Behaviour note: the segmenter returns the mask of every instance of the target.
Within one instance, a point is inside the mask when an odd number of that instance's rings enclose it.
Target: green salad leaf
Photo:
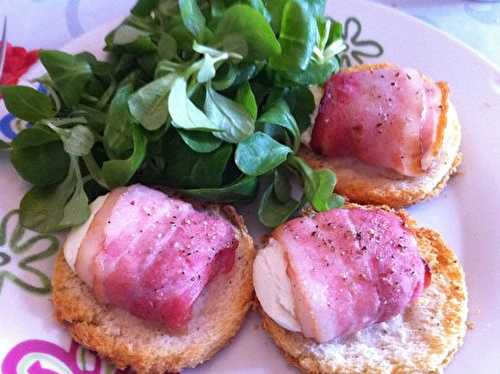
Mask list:
[[[102,167],[102,176],[107,185],[110,189],[121,186],[126,185],[130,180],[142,164],[145,158],[147,141],[142,129],[135,125],[133,128],[133,152],[128,159],[114,159],[105,161]]]
[[[279,42],[283,53],[271,59],[271,65],[278,70],[292,71],[305,70],[309,64],[317,40],[317,29],[315,17],[304,4],[297,0],[291,0],[286,3],[283,9],[279,38]]]
[[[288,199],[284,202],[279,199],[276,194],[273,185],[270,185],[264,193],[259,205],[258,214],[259,219],[265,226],[273,228],[286,221],[300,206],[300,202],[292,198]]]
[[[20,176],[28,182],[36,186],[45,186],[59,182],[64,179],[68,172],[70,157],[65,151],[62,143],[58,135],[54,132],[46,127],[40,127],[26,128],[11,142],[11,162]]]
[[[179,75],[175,80],[172,86],[172,89],[168,99],[168,108],[174,126],[182,129],[204,131],[218,131],[222,130],[220,124],[214,122],[201,110],[193,103],[189,97],[187,90],[187,83],[185,78]]]
[[[246,111],[250,116],[253,121],[255,121],[257,117],[258,111],[258,107],[256,99],[251,87],[249,83],[245,80],[238,89],[236,95],[236,101],[243,106]]]
[[[293,152],[289,147],[278,142],[268,135],[262,132],[256,132],[248,138],[238,144],[235,155],[235,162],[239,169],[244,173],[251,176],[257,176],[265,174],[274,169],[284,162],[289,154]]]
[[[300,86],[287,90],[284,94],[284,99],[291,111],[292,115],[296,122],[300,132],[301,133],[307,129],[311,124],[311,116],[315,109],[315,99],[308,86]]]
[[[286,168],[282,166],[274,170],[274,177],[273,184],[274,192],[278,200],[283,203],[287,202],[291,198],[292,194],[292,186],[290,178]]]
[[[73,158],[71,162],[71,166],[67,175],[61,183],[56,185],[42,186],[36,186],[26,193],[20,204],[20,221],[23,226],[32,230],[42,233],[53,233],[71,227],[79,225],[86,221],[90,213],[87,196],[84,191],[80,173],[77,161]]]
[[[120,26],[115,31],[113,35],[112,44],[113,48],[119,48],[126,49],[130,52],[136,54],[149,53],[157,51],[158,47],[151,39],[151,34],[148,32],[132,26],[124,24]]]
[[[63,146],[65,150],[69,155],[78,156],[83,156],[89,154],[95,141],[95,138],[92,132],[88,127],[81,125],[76,125],[70,129],[64,130],[60,135],[63,142]]]
[[[215,188],[207,188],[181,189],[180,191],[186,195],[211,201],[218,202],[228,202],[228,203],[244,201],[250,201],[256,197],[258,189],[258,178],[246,175],[228,185]]]
[[[213,151],[221,146],[222,140],[216,137],[210,133],[199,131],[187,131],[179,129],[178,128],[178,132],[182,139],[190,148],[196,152],[201,153],[208,153]]]
[[[223,182],[223,175],[227,164],[233,152],[233,145],[225,143],[217,148],[210,152],[198,153],[186,144],[185,140],[172,129],[168,135],[164,140],[164,150],[176,149],[176,153],[171,153],[164,161],[165,164],[158,182],[163,183],[179,188],[194,188],[198,186],[213,187],[220,187]]]
[[[198,5],[196,0],[179,0],[180,11],[183,22],[185,26],[191,33],[196,39],[202,41],[206,33],[206,20],[201,11]]]
[[[263,1],[264,0],[247,0],[243,2],[245,2],[252,6],[253,8],[257,10],[263,15],[268,23],[271,19],[271,15],[265,5]]]
[[[281,53],[281,47],[271,27],[263,15],[255,9],[249,6],[241,4],[237,4],[225,11],[218,25],[216,33],[217,38],[222,41],[223,45],[228,51],[238,53],[247,59],[264,60],[270,57],[276,56]]]
[[[304,193],[306,198],[311,204],[313,208],[319,211],[326,211],[326,210],[339,207],[343,205],[343,199],[339,196],[332,193],[336,183],[336,179],[335,175],[331,170],[327,169],[314,170],[302,159],[296,156],[292,156],[289,160],[290,167],[296,171],[302,178],[304,185]]]
[[[255,125],[250,113],[240,104],[220,94],[209,85],[207,87],[206,97],[204,105],[205,111],[208,117],[221,131],[214,133],[214,136],[231,143],[237,143],[247,138],[253,133]]]
[[[147,84],[131,95],[128,101],[129,110],[133,117],[147,130],[155,130],[166,124],[169,120],[168,99],[173,85],[177,77],[175,74],[168,74]]]
[[[87,84],[92,76],[92,70],[90,65],[85,59],[80,56],[76,56],[57,51],[44,50],[40,52],[40,60],[47,71],[65,104],[70,107],[74,106],[78,104]]]
[[[128,105],[129,99],[133,91],[133,87],[131,84],[127,84],[118,89],[113,99],[110,104],[105,121],[105,127],[103,137],[103,144],[108,154],[111,158],[119,158],[125,154],[133,147],[132,131],[132,119]]]
[[[289,107],[284,99],[279,99],[269,107],[267,111],[259,117],[258,121],[261,123],[265,123],[273,125],[282,127],[289,131],[292,141],[291,145],[294,151],[297,151],[300,145],[300,131],[295,119],[291,113]]]
[[[151,14],[152,11],[157,8],[159,1],[160,0],[138,0],[134,7],[132,8],[131,13],[139,17],[145,17]]]
[[[0,86],[0,92],[3,96],[7,110],[17,118],[33,123],[39,120],[52,117],[56,114],[55,109],[50,97],[30,87],[24,86]]]
[[[276,33],[279,33],[282,22],[282,18],[284,17],[284,9],[286,5],[292,2],[296,2],[303,8],[307,10],[310,15],[314,17],[323,16],[324,12],[325,12],[326,0],[266,0],[266,5],[269,10],[271,17],[271,23],[273,28]]]
[[[340,196],[331,194],[332,190],[336,184],[336,175],[330,170],[325,169],[316,171],[315,176],[315,191],[312,197],[311,203],[314,208],[319,211],[325,211],[333,208],[337,208],[343,205],[344,201]]]
[[[177,54],[178,45],[176,39],[172,36],[167,33],[162,33],[160,38],[158,42],[158,55],[161,60],[169,60],[175,58]]]

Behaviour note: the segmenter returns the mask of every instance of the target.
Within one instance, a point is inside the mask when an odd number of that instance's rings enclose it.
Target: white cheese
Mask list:
[[[72,270],[75,271],[75,267],[79,249],[82,242],[95,215],[102,206],[108,195],[108,194],[99,197],[90,204],[91,213],[89,217],[86,222],[79,226],[71,229],[67,236],[63,246],[64,250],[64,254],[66,261]]]
[[[255,292],[260,304],[267,315],[271,318],[278,324],[289,331],[300,332],[301,329],[295,315],[294,302],[290,280],[286,271],[286,263],[283,250],[277,241],[271,238],[267,246],[259,251],[255,260],[253,268],[253,276]]]

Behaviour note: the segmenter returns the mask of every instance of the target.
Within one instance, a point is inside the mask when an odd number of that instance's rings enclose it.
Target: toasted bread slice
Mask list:
[[[467,292],[462,268],[452,250],[448,248],[439,234],[432,230],[418,227],[404,212],[399,212],[409,228],[413,230],[417,238],[421,254],[431,268],[432,276],[431,284],[424,292],[421,297],[402,314],[388,321],[371,326],[345,339],[321,344],[306,338],[301,334],[288,331],[277,324],[259,307],[263,326],[281,350],[288,361],[306,373],[440,373],[463,342],[466,331],[467,305]]]
[[[442,106],[447,110],[440,120],[445,122],[447,126],[442,126],[443,130],[441,146],[431,166],[425,175],[418,177],[406,177],[387,169],[369,165],[362,161],[352,158],[330,158],[315,153],[309,148],[303,145],[298,154],[313,168],[326,168],[334,170],[337,176],[336,192],[346,197],[350,201],[364,204],[387,205],[394,208],[405,207],[438,195],[446,185],[451,175],[455,173],[462,160],[462,156],[460,152],[461,134],[461,128],[457,113],[447,94],[443,96],[446,101]],[[348,69],[353,71],[382,68],[389,64],[377,64],[375,65],[362,65]]]
[[[225,345],[237,333],[244,318],[253,301],[252,265],[255,253],[252,239],[249,235],[242,218],[232,207],[224,207],[223,211],[240,232],[240,244],[236,251],[235,265],[230,273],[217,275],[208,285],[195,303],[193,310],[193,318],[189,323],[187,335],[173,336],[164,332],[161,326],[144,321],[121,309],[99,304],[90,289],[71,269],[66,262],[62,250],[58,255],[53,276],[53,300],[56,318],[67,327],[75,340],[121,368],[130,367],[139,373],[152,373],[177,372],[185,368],[194,367],[209,359]]]

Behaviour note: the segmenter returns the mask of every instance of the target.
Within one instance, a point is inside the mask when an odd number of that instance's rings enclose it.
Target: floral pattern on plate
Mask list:
[[[344,32],[343,37],[346,44],[347,48],[341,58],[341,65],[344,67],[349,67],[358,64],[366,63],[368,59],[373,59],[381,57],[385,51],[382,45],[374,40],[368,39],[362,39],[362,25],[359,19],[355,17],[348,17],[344,24]]]
[[[5,281],[10,281],[24,290],[36,294],[44,295],[51,293],[51,284],[49,275],[45,273],[36,266],[38,262],[51,257],[57,252],[59,244],[58,240],[55,236],[38,234],[32,235],[28,234],[28,230],[24,229],[19,222],[19,210],[12,210],[5,215],[0,224],[0,295]],[[16,264],[13,269],[11,264]],[[41,246],[37,244],[43,242]],[[13,226],[11,230],[8,229]]]
[[[43,340],[33,339],[21,342],[12,348],[5,357],[2,364],[2,373],[57,374],[99,374],[124,373],[124,371],[116,370],[110,365],[103,361],[96,355],[80,346],[80,345],[72,340],[69,351],[56,344]]]

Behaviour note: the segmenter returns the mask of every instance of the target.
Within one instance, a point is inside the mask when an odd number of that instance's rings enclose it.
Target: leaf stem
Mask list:
[[[102,171],[91,153],[88,154],[82,157],[83,160],[89,172],[89,173],[96,182],[102,187],[108,190],[110,190],[110,189],[102,176]]]
[[[62,105],[61,101],[58,95],[54,89],[49,85],[44,85],[45,88],[50,96],[54,102],[56,109],[56,113],[59,113],[61,109]]]

